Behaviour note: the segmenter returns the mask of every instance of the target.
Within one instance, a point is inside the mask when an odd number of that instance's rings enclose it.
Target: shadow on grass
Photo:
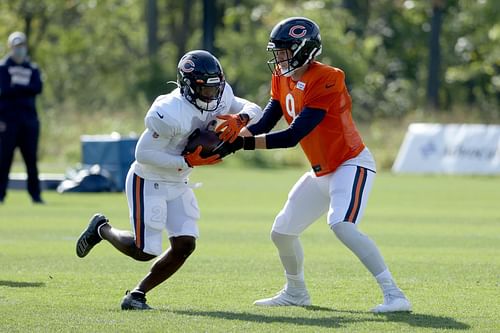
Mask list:
[[[44,287],[45,285],[45,283],[41,282],[22,282],[16,281],[0,280],[0,286],[4,286],[16,288],[21,288],[40,287]]]
[[[470,329],[470,325],[457,321],[454,319],[449,317],[428,315],[426,314],[404,313],[388,313],[384,314],[377,314],[376,316],[386,317],[387,321],[396,322],[403,322],[415,327],[435,328],[440,329],[447,329],[466,330]]]
[[[314,306],[308,306],[303,309],[314,311],[322,311],[334,313],[346,313],[347,315],[334,315],[330,314],[324,318],[315,318],[295,316],[294,317],[266,315],[242,312],[216,311],[176,310],[168,310],[171,312],[182,315],[211,317],[232,320],[262,323],[284,323],[305,326],[314,326],[332,328],[340,328],[350,323],[369,322],[398,322],[405,323],[411,326],[429,328],[467,330],[471,326],[464,323],[459,322],[452,318],[422,314],[404,313],[396,313],[380,315],[375,315],[368,312],[356,311],[338,310],[330,308]],[[356,315],[356,317],[349,315],[350,314]]]

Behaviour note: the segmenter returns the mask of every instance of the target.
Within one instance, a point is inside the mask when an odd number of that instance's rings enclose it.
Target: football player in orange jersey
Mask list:
[[[290,192],[285,206],[277,216],[272,227],[271,238],[278,250],[280,258],[285,270],[286,285],[276,296],[255,301],[256,306],[304,306],[312,304],[304,281],[303,252],[298,236],[326,212],[328,225],[339,239],[355,254],[375,278],[383,293],[384,301],[372,309],[374,313],[405,311],[411,311],[411,304],[396,284],[375,243],[358,229],[357,225],[362,217],[376,172],[376,166],[371,153],[365,146],[353,121],[351,113],[351,98],[345,84],[345,73],[340,69],[323,64],[315,60],[322,50],[319,28],[315,22],[303,17],[292,17],[279,22],[272,30],[267,48],[274,56],[267,62],[272,72],[272,85],[271,98],[260,121],[253,125],[243,128],[235,142],[226,142],[223,148],[231,152],[241,149],[269,149],[293,147],[299,142],[313,169],[303,175]],[[290,126],[283,130],[269,133],[282,116]]]

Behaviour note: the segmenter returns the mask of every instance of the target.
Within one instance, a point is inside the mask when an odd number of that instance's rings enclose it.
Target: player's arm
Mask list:
[[[324,118],[326,114],[326,110],[305,107],[302,111],[294,120],[287,129],[266,134],[262,134],[255,136],[240,136],[231,144],[227,144],[220,149],[225,151],[223,154],[231,153],[240,149],[248,150],[261,149],[270,149],[294,147],[320,123]],[[244,134],[245,129],[241,132]]]
[[[264,133],[268,133],[278,122],[282,116],[282,110],[279,101],[274,99],[269,99],[268,103],[264,109],[262,118],[257,122],[243,129],[242,136],[252,136]]]
[[[219,136],[223,141],[233,142],[244,127],[252,121],[254,122],[262,116],[262,111],[259,106],[245,99],[237,97],[233,97],[231,105],[229,109],[229,114],[221,115],[216,117],[222,121],[215,130],[216,132],[220,133]]]
[[[185,161],[183,156],[171,154],[164,151],[164,144],[160,144],[158,137],[159,134],[150,129],[146,129],[140,137],[136,146],[135,159],[140,163],[165,168],[183,169],[189,167]]]
[[[230,114],[236,114],[244,117],[249,119],[249,123],[254,123],[259,120],[262,116],[262,109],[258,105],[243,98],[235,96],[231,104],[229,111]]]
[[[270,149],[294,147],[318,125],[324,118],[326,114],[326,110],[305,107],[289,126],[289,127],[283,130],[261,135],[255,136],[255,149]]]
[[[169,140],[175,136],[177,132],[175,122],[165,122],[155,116],[148,116],[145,120],[146,129],[139,139],[136,148],[135,157],[138,163],[152,165],[157,167],[183,169],[189,167],[183,156],[179,155],[171,154],[165,151],[165,145],[168,145]]]

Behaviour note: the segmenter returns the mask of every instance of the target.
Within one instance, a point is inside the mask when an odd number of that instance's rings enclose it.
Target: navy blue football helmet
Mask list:
[[[278,75],[290,76],[299,68],[313,61],[315,57],[321,54],[322,48],[320,32],[318,25],[313,21],[304,17],[291,17],[280,22],[272,29],[267,47],[268,51],[273,52],[273,58],[267,62],[269,67],[272,72]],[[277,53],[287,51],[287,55],[284,59],[282,54],[280,57]]]
[[[177,71],[177,82],[180,88],[181,94],[192,104],[201,111],[215,111],[219,106],[225,86],[225,79],[222,67],[216,57],[204,50],[195,50],[187,53],[179,60]]]

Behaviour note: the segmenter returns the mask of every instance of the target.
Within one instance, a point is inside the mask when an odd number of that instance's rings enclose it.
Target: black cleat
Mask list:
[[[86,256],[94,246],[102,240],[97,231],[100,226],[106,223],[108,223],[108,219],[104,215],[97,213],[91,218],[88,226],[83,232],[78,239],[76,245],[76,253],[78,257],[82,258]]]
[[[122,300],[121,307],[122,310],[150,310],[152,309],[148,304],[147,306],[146,301],[145,294],[137,292],[131,292],[127,290],[125,295]]]

